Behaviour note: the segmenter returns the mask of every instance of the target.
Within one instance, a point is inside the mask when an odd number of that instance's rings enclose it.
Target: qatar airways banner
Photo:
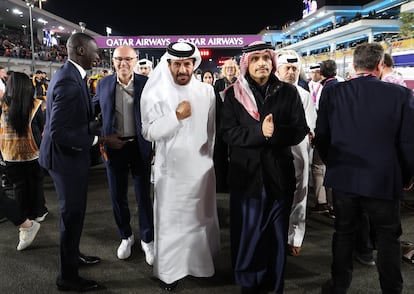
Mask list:
[[[114,48],[125,45],[135,48],[155,49],[160,48],[166,48],[170,43],[180,41],[193,42],[197,47],[204,48],[235,48],[242,47],[256,41],[261,41],[262,37],[259,35],[214,35],[212,36],[119,36],[95,37],[99,48]]]

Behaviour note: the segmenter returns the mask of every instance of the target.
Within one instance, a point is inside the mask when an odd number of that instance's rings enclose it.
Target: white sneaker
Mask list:
[[[131,248],[132,246],[135,242],[134,238],[134,234],[133,234],[127,239],[122,239],[120,246],[118,247],[117,254],[118,259],[126,259],[130,257],[131,253]]]
[[[153,265],[154,259],[154,242],[152,241],[149,243],[145,243],[145,242],[141,240],[141,247],[145,254],[147,264],[152,265]]]
[[[16,250],[20,251],[25,249],[31,245],[37,234],[40,228],[40,224],[36,221],[32,221],[32,226],[29,228],[19,228],[19,243]]]
[[[39,222],[43,222],[48,214],[48,211],[46,211],[43,215],[35,218],[35,221],[41,223]]]

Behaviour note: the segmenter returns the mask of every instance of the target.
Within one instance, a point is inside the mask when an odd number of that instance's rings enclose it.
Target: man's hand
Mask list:
[[[265,138],[268,139],[272,137],[274,132],[273,114],[268,114],[265,118],[262,124],[262,131]]]
[[[98,143],[104,145],[105,145],[109,148],[114,149],[121,149],[126,143],[126,141],[122,140],[120,135],[115,133],[104,137],[99,137]]]
[[[309,140],[310,144],[310,145],[313,149],[315,146],[314,142],[315,134],[313,131],[310,131],[308,135]]]
[[[178,120],[182,120],[190,116],[191,116],[191,105],[189,101],[185,100],[178,104],[176,111],[176,115]]]

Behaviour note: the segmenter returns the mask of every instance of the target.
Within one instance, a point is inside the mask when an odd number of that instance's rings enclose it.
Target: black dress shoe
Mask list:
[[[96,290],[100,290],[105,288],[97,283],[96,281],[91,280],[87,280],[80,277],[77,278],[73,280],[62,280],[58,278],[56,282],[57,287],[59,291],[72,291],[83,292]]]
[[[100,258],[95,256],[87,256],[81,253],[79,255],[79,265],[91,265],[96,264],[100,262]]]
[[[166,291],[173,291],[176,287],[178,285],[178,281],[176,281],[172,283],[169,284],[162,281],[160,281],[160,288]]]

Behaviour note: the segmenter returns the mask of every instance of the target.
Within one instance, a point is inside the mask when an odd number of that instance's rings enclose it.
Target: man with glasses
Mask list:
[[[128,177],[130,172],[133,180],[135,196],[138,207],[139,229],[142,249],[145,253],[146,261],[151,266],[153,262],[153,222],[152,201],[150,195],[150,179],[151,143],[145,140],[141,134],[141,124],[140,101],[143,88],[147,80],[146,76],[136,74],[133,70],[137,63],[137,54],[131,46],[121,46],[115,49],[113,56],[113,62],[116,73],[102,78],[97,86],[96,92],[92,103],[99,104],[102,114],[102,132],[103,136],[115,133],[121,136],[125,143],[122,149],[116,150],[110,148],[103,143],[102,148],[103,159],[106,166],[110,192],[112,197],[113,211],[115,219],[119,232],[121,243],[117,251],[117,257],[122,260],[131,257],[131,247],[135,244],[135,239],[130,222],[131,217],[128,202]]]

